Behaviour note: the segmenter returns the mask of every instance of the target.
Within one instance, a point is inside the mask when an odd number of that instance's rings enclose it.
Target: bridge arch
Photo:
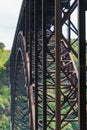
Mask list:
[[[33,125],[34,127],[33,122],[32,124],[34,118],[32,116],[32,106],[30,106],[31,99],[33,92],[30,91],[34,91],[33,90],[33,89],[30,85],[29,80],[30,82],[29,69],[29,56],[27,52],[26,51],[26,42],[22,32],[19,32],[17,40],[16,48],[15,52],[16,51],[15,61],[15,65],[14,67],[15,69],[12,75],[14,75],[14,80],[12,85],[11,83],[12,87],[12,90],[14,90],[12,95],[13,96],[12,99],[13,97],[12,106],[12,127],[15,127],[13,128],[19,130],[24,129],[28,130],[31,129],[31,124],[33,128]],[[33,111],[34,113],[34,109],[33,107]],[[30,93],[28,92],[32,92]]]

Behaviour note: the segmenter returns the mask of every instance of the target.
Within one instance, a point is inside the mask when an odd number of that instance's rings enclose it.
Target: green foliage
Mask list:
[[[0,86],[4,86],[3,85],[4,82],[6,85],[6,78],[7,80],[6,75],[7,71],[9,67],[9,61],[10,51],[8,50],[4,50],[0,49]]]
[[[71,127],[73,126],[69,123],[66,127],[63,128],[63,130],[75,130]]]
[[[74,50],[78,53],[78,42],[77,40],[74,44],[73,43],[75,40],[76,39],[71,39],[71,45],[72,43],[73,45],[72,46]],[[78,69],[78,58],[76,58],[76,57],[72,52],[72,56],[75,64]]]
[[[10,130],[10,124],[9,126],[10,122],[10,117],[6,117],[3,113],[0,123],[0,130]]]
[[[7,74],[7,70],[9,67],[9,58],[10,52],[9,50],[5,50],[1,48],[0,49],[0,130],[10,130],[10,89],[7,84],[8,78],[9,80],[9,75]]]
[[[0,49],[0,69],[2,69],[6,70],[6,65],[5,67],[7,60],[8,62],[8,58],[10,54],[10,51],[8,50],[4,50]]]
[[[9,86],[2,86],[4,87],[0,87],[0,130],[10,130],[10,95],[9,97],[10,93],[10,88],[7,87]]]

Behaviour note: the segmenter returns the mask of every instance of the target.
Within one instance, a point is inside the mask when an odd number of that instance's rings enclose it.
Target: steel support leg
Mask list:
[[[85,41],[86,43],[85,38],[85,6],[84,1],[80,0],[79,1],[79,6],[78,10],[79,14],[79,26],[78,24],[79,28],[79,130],[86,130],[86,55],[85,51],[86,52],[85,48],[86,46]]]

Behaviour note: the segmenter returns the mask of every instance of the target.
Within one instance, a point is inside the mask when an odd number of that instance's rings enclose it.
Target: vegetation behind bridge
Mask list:
[[[4,44],[2,43],[0,43],[0,130],[10,130],[10,94],[9,79],[9,60],[10,50],[4,50]]]

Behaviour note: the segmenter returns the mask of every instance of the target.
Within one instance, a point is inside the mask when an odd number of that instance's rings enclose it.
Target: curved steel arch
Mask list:
[[[30,82],[29,70],[30,72],[29,65],[29,56],[27,52],[26,51],[26,42],[22,32],[19,32],[17,40],[16,53],[15,60],[15,64],[14,69],[15,67],[14,73],[13,71],[11,75],[14,75],[14,80],[12,85],[11,83],[12,89],[12,100],[13,98],[12,103],[12,128],[13,126],[12,130],[27,130],[31,129],[31,125],[33,129],[34,126],[34,121],[33,121],[34,119],[31,108],[32,108],[33,104],[32,105],[33,101],[31,100],[33,100],[32,96],[33,92],[33,88],[34,87],[30,86],[29,80]],[[33,108],[33,113],[34,111],[34,106]],[[13,56],[14,58],[14,55]]]

